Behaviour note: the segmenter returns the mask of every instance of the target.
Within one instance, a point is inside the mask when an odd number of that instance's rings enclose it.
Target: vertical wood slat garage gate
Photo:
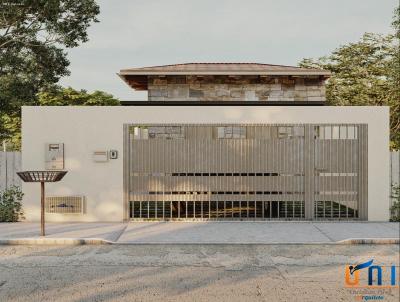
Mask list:
[[[178,219],[240,219],[244,220],[265,219],[299,220],[304,219],[367,219],[367,124],[254,124],[192,124],[142,124],[124,126],[125,137],[124,164],[125,210],[127,219],[141,220],[146,219],[171,220]]]

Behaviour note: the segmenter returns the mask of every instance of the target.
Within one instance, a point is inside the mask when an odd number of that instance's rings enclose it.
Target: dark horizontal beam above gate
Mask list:
[[[322,101],[274,101],[267,102],[269,101],[206,101],[208,102],[202,101],[121,101],[121,106],[322,106],[326,103]]]

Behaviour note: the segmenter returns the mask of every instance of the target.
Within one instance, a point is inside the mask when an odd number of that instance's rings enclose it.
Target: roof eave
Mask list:
[[[118,76],[133,75],[192,75],[262,75],[271,76],[278,75],[291,76],[289,75],[296,76],[306,76],[313,75],[330,76],[332,72],[326,71],[306,71],[308,72],[302,71],[270,71],[266,72],[244,71],[234,71],[230,72],[226,71],[172,71],[168,72],[162,71],[137,71],[121,70]]]
[[[134,89],[139,91],[143,91],[147,90],[147,82],[146,80],[146,85],[142,85],[142,84],[132,82],[128,80],[126,76],[130,76],[128,74],[124,74],[118,73],[116,74],[130,87]],[[140,76],[139,74],[138,76]]]

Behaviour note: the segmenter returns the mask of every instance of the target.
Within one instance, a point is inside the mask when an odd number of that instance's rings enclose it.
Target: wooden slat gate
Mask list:
[[[309,124],[243,125],[234,124],[194,125],[153,125],[125,125],[125,186],[127,203],[126,210],[130,219],[243,219],[367,219],[367,125],[319,125]]]

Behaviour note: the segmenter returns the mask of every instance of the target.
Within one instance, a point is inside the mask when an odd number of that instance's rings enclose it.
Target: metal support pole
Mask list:
[[[45,183],[43,182],[41,182],[41,236],[45,236]]]
[[[41,236],[45,236],[45,182],[57,182],[61,180],[65,175],[68,171],[22,171],[16,173],[24,182],[30,182],[41,183]]]

